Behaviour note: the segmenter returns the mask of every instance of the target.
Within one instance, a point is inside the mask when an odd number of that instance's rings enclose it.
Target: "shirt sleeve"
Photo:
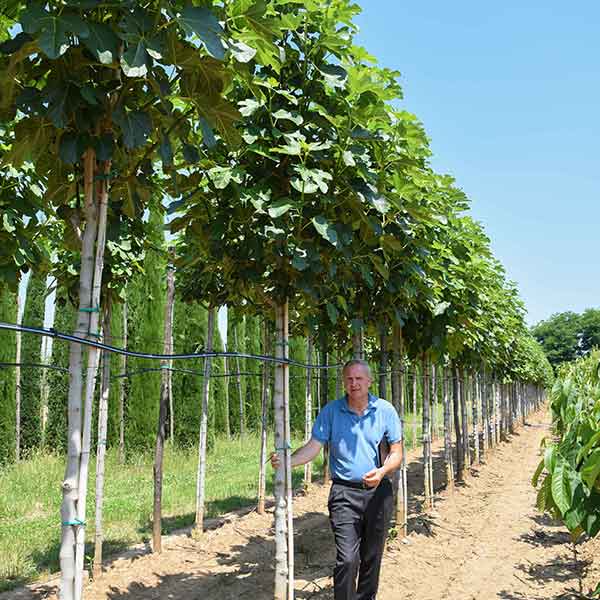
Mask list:
[[[386,431],[385,435],[389,444],[399,443],[403,438],[402,424],[401,423],[397,412],[393,406],[391,406],[386,416]]]
[[[325,405],[317,415],[312,430],[312,437],[320,443],[324,444],[330,441],[331,433],[331,411],[329,406]]]

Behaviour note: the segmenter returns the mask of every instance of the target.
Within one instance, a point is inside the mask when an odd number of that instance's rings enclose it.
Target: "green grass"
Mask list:
[[[60,527],[61,482],[64,475],[64,457],[39,454],[26,461],[0,471],[0,591],[4,591],[46,576],[58,570]],[[152,472],[153,454],[134,456],[123,466],[118,463],[116,451],[107,452],[104,508],[105,556],[150,539],[153,495]],[[260,441],[258,436],[249,434],[244,440],[217,439],[208,457],[206,488],[206,517],[214,517],[235,509],[256,503]],[[193,523],[195,514],[197,450],[177,450],[166,447],[164,462],[163,515],[163,534]],[[90,465],[87,513],[86,555],[93,556],[95,486],[95,458]],[[301,485],[303,470],[294,470],[294,485]],[[269,466],[267,481],[267,494],[272,494],[272,479]],[[315,472],[321,467],[320,461],[313,464]],[[301,444],[301,439],[295,439],[294,448]]]

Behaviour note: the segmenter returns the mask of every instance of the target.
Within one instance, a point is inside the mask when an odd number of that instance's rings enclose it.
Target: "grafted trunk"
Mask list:
[[[312,428],[312,369],[308,368],[306,372],[305,412],[304,442],[308,442],[311,436]],[[304,483],[305,487],[310,486],[312,479],[312,467],[310,462],[304,465]],[[309,365],[312,364],[312,339],[310,335],[307,336],[306,356],[306,360]]]
[[[433,493],[432,451],[431,440],[430,397],[429,360],[424,354],[422,360],[423,382],[423,415],[422,434],[423,456],[424,487],[425,501],[425,506],[432,509],[434,504]]]
[[[125,383],[126,379],[124,377],[119,379],[119,461],[122,465],[125,461],[125,406]],[[127,349],[128,339],[128,304],[126,298],[123,305],[123,347]],[[121,372],[126,374],[127,366],[127,355],[121,355]]]
[[[158,420],[153,473],[154,479],[153,526],[153,551],[159,554],[162,550],[162,502],[163,480],[163,464],[164,448],[167,426],[167,415],[169,408],[170,364],[172,360],[162,360],[161,364],[162,372]],[[173,262],[175,258],[174,249],[170,248],[170,264],[167,268],[167,288],[164,325],[163,353],[167,355],[172,354],[172,319],[175,294],[175,282]]]
[[[275,573],[274,600],[293,600],[293,587],[294,583],[293,568],[293,534],[291,480],[291,459],[289,429],[289,365],[279,362],[275,368],[274,414],[275,418],[275,446],[280,458],[280,465],[276,471],[274,488],[275,496]],[[276,331],[275,354],[277,358],[288,359],[288,304],[286,302],[275,306],[275,321]]]
[[[203,532],[205,500],[206,456],[207,439],[208,429],[208,407],[210,390],[211,358],[207,356],[204,360],[201,418],[200,425],[198,457],[198,470],[196,496],[196,514],[194,528],[194,537],[200,537]],[[216,308],[210,307],[208,313],[207,335],[205,351],[208,353],[212,352]]]
[[[394,485],[396,505],[396,525],[399,535],[406,537],[408,533],[407,528],[407,517],[408,513],[407,500],[407,469],[405,453],[404,433],[405,417],[404,380],[402,368],[403,350],[402,337],[402,333],[401,329],[398,325],[394,325],[392,334],[393,338],[392,394],[393,398],[393,403],[398,411],[401,424],[402,437],[401,442],[402,462],[399,470],[394,473]]]
[[[451,413],[450,406],[450,400],[448,390],[448,372],[446,367],[443,367],[442,374],[442,383],[443,405],[444,414],[443,415],[444,437],[444,458],[447,486],[450,491],[454,491],[454,471],[452,455]]]
[[[265,509],[266,476],[267,450],[267,432],[268,424],[267,420],[268,412],[269,369],[269,363],[265,360],[262,365],[261,382],[261,441],[258,492],[257,512],[264,515]],[[263,354],[268,355],[270,351],[270,347],[268,341],[268,326],[266,318],[263,323]]]
[[[489,445],[489,409],[488,402],[487,375],[485,366],[483,366],[480,378],[480,383],[481,413],[482,430],[481,461],[485,462]]]
[[[108,422],[108,405],[110,390],[110,352],[102,351],[102,376],[98,417],[96,463],[95,502],[95,545],[93,567],[94,578],[99,577],[102,571],[103,549],[103,512],[104,490],[105,463]],[[112,309],[110,297],[106,303],[104,314],[103,335],[105,342],[111,344],[111,327]]]

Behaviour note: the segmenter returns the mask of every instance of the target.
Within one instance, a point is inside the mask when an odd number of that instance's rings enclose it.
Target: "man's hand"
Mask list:
[[[274,470],[277,470],[279,467],[281,462],[279,456],[277,452],[273,452],[270,457],[270,459],[271,465]]]
[[[370,488],[374,488],[378,486],[384,477],[384,473],[382,469],[378,468],[374,468],[365,474],[362,479],[365,485]]]

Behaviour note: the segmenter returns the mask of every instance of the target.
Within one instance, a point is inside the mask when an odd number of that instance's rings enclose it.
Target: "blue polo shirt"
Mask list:
[[[364,474],[379,466],[378,446],[384,436],[390,445],[399,442],[402,438],[401,424],[397,413],[392,404],[369,393],[368,406],[360,417],[349,408],[346,396],[327,403],[318,414],[312,429],[312,437],[319,442],[330,444],[330,471],[332,477],[350,481],[361,481]]]

